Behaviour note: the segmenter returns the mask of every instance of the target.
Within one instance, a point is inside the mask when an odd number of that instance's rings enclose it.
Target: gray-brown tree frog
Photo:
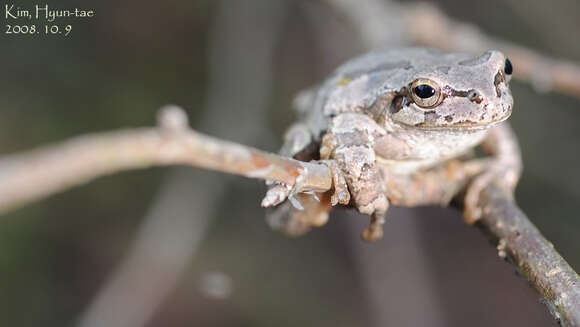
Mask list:
[[[465,216],[467,223],[476,221],[480,214],[477,202],[480,191],[492,181],[498,181],[512,195],[521,171],[521,162],[517,143],[506,121],[512,111],[513,99],[508,86],[513,69],[511,62],[499,51],[488,51],[477,57],[460,53],[444,53],[434,49],[418,48],[399,49],[374,51],[347,62],[336,70],[333,75],[318,87],[301,93],[294,104],[301,118],[287,131],[281,154],[306,161],[319,159],[330,168],[333,174],[333,194],[312,195],[300,193],[299,182],[293,187],[280,184],[272,185],[262,203],[264,207],[278,206],[269,215],[269,222],[293,234],[300,234],[312,226],[326,223],[331,206],[353,204],[361,213],[371,215],[371,224],[362,234],[363,240],[372,241],[382,238],[382,227],[389,203],[388,176],[411,176],[463,155],[479,144],[491,155],[487,160],[480,160],[485,166],[484,172],[475,178],[468,188],[465,203]]]

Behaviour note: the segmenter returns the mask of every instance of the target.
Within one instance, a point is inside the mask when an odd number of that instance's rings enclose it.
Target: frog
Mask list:
[[[286,132],[280,154],[304,161],[316,161],[327,166],[332,173],[333,188],[330,193],[320,194],[301,191],[299,179],[293,186],[280,183],[272,183],[262,202],[263,207],[272,209],[268,214],[268,222],[274,227],[295,235],[302,234],[312,227],[325,224],[330,210],[338,205],[355,207],[361,214],[370,216],[370,224],[361,234],[363,240],[371,242],[382,238],[386,215],[392,198],[389,193],[389,179],[415,176],[459,157],[482,164],[481,172],[471,180],[467,188],[464,203],[464,220],[473,225],[481,216],[481,209],[477,205],[480,192],[492,182],[500,185],[512,197],[522,170],[520,150],[513,132],[507,121],[513,111],[513,97],[509,88],[513,67],[509,59],[500,51],[490,50],[478,55],[445,52],[430,48],[413,47],[408,48],[375,50],[350,60],[339,67],[322,83],[298,94],[293,104],[299,118]],[[468,154],[480,146],[488,156],[480,159]]]

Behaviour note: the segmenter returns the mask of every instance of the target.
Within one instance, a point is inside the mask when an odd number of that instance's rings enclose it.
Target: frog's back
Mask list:
[[[312,93],[312,100],[305,119],[316,138],[327,129],[328,118],[343,112],[362,112],[369,108],[376,100],[379,95],[391,91],[398,90],[407,85],[415,72],[425,67],[432,67],[434,63],[443,67],[450,61],[450,55],[435,49],[423,48],[403,48],[399,49],[382,49],[370,52],[348,61],[336,69],[333,74]]]
[[[336,69],[333,74],[328,80],[338,77],[356,78],[358,76],[374,72],[398,69],[408,69],[412,68],[413,64],[417,59],[422,58],[443,55],[440,51],[433,49],[416,47],[416,48],[381,49],[372,51],[347,61]]]

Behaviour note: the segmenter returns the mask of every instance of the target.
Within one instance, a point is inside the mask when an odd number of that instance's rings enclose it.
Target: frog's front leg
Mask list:
[[[491,129],[488,135],[481,145],[484,151],[491,156],[491,160],[480,159],[484,172],[475,178],[468,187],[465,199],[464,219],[468,224],[472,224],[481,218],[482,210],[478,205],[480,193],[490,184],[494,183],[500,186],[508,195],[513,197],[514,191],[522,171],[522,167],[521,154],[517,140],[511,128],[507,122],[504,122]]]
[[[343,113],[333,118],[328,131],[322,139],[321,154],[321,159],[333,159],[340,171],[333,172],[333,175],[342,174],[348,186],[351,200],[360,212],[371,216],[370,226],[361,234],[362,238],[367,241],[374,241],[380,239],[383,234],[382,226],[384,222],[384,217],[388,208],[388,201],[386,197],[385,183],[376,163],[375,154],[373,147],[375,139],[385,134],[384,130],[380,127],[368,116],[355,113]]]
[[[322,151],[317,148],[314,152],[312,145],[315,145],[310,131],[304,123],[294,123],[285,134],[285,141],[279,153],[284,156],[290,157],[304,161],[309,161],[320,155],[316,152]],[[282,183],[272,183],[269,188],[262,202],[262,207],[267,208],[277,206],[287,199],[292,203],[294,207],[300,210],[302,209],[301,201],[297,196],[302,192],[300,180],[299,178],[293,186]],[[344,177],[338,173],[339,169],[335,161],[323,160],[320,162],[327,165],[332,174],[334,191],[331,200],[333,206],[339,203],[345,205],[349,203],[350,197]]]

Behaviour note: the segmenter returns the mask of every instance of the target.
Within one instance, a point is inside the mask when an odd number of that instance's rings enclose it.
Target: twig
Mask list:
[[[357,27],[368,48],[376,48],[395,43],[399,45],[410,44],[434,47],[449,51],[459,51],[479,54],[490,49],[498,49],[504,52],[515,65],[514,77],[523,81],[531,83],[535,88],[541,91],[554,91],[580,98],[580,65],[574,62],[549,57],[532,50],[501,39],[490,37],[473,25],[459,22],[443,14],[438,8],[428,3],[421,3],[409,5],[402,5],[380,0],[368,0],[362,3],[348,0],[321,0]]]
[[[303,190],[325,191],[331,188],[331,179],[329,169],[323,164],[301,162],[230,142],[219,140],[196,132],[186,127],[185,114],[174,106],[161,111],[160,116],[161,128],[144,128],[97,134],[78,137],[60,144],[46,147],[23,154],[16,154],[0,160],[0,213],[89,181],[99,177],[121,171],[158,166],[185,165],[204,168],[254,178],[274,180],[294,185],[297,177],[303,175],[302,186]],[[166,122],[179,122],[167,125]]]
[[[580,326],[580,277],[558,253],[550,242],[546,240],[518,207],[502,193],[500,189],[492,185],[483,192],[480,200],[483,210],[483,217],[477,224],[496,241],[499,255],[516,266],[521,275],[527,278],[531,285],[542,297],[544,302],[553,316],[564,326]]]

